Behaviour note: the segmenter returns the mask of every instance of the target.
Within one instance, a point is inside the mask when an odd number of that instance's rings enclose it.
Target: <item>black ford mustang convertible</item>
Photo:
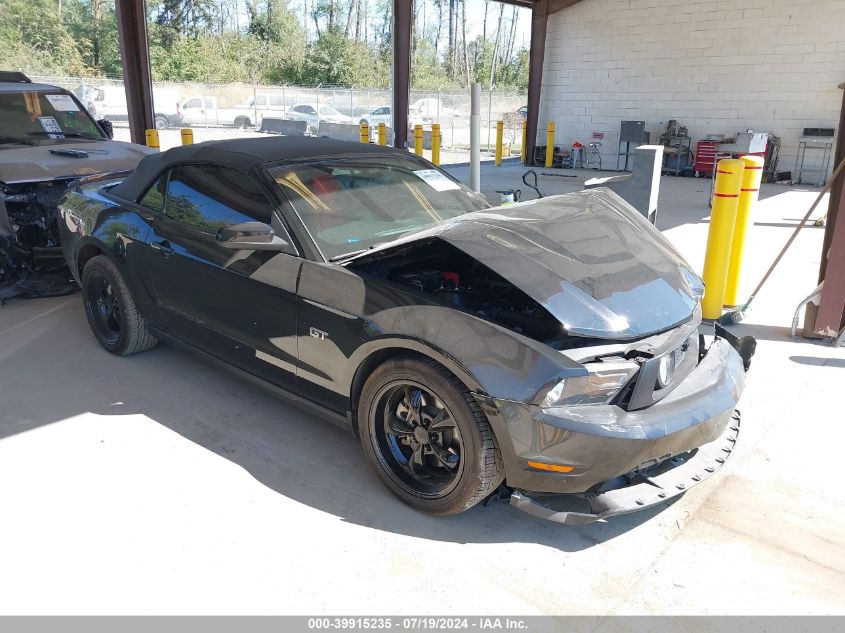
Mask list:
[[[146,157],[132,173],[80,179],[59,206],[64,253],[80,284],[85,312],[96,339],[106,350],[123,356],[150,349],[159,339],[182,343],[354,430],[382,481],[408,505],[437,515],[455,514],[494,495],[538,516],[561,522],[585,522],[650,506],[677,495],[722,467],[740,431],[736,406],[754,345],[719,329],[712,339],[699,334],[702,282],[658,232],[615,194],[599,189],[492,209],[478,196],[426,161],[400,150],[322,139],[264,138],[212,142],[182,147]]]

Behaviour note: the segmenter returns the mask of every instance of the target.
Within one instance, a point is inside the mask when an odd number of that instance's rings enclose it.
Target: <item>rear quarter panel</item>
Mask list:
[[[93,255],[104,254],[111,258],[125,278],[142,313],[151,314],[154,309],[153,292],[139,265],[146,247],[145,241],[150,229],[149,221],[136,211],[124,207],[104,196],[102,191],[103,183],[97,182],[70,190],[59,206],[59,224],[64,255],[75,278],[80,282],[84,263]]]

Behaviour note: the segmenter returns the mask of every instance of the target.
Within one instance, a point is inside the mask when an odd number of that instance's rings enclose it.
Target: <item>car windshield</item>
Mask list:
[[[18,140],[24,143],[43,142],[55,143],[64,138],[71,138],[75,141],[87,138],[99,140],[104,137],[85,110],[80,108],[78,102],[65,93],[42,91],[21,91],[19,92],[0,92],[0,138]]]
[[[287,197],[324,256],[331,260],[396,239],[401,234],[426,227],[488,206],[484,200],[420,158],[396,156],[367,159],[341,160],[270,168],[270,173]]]

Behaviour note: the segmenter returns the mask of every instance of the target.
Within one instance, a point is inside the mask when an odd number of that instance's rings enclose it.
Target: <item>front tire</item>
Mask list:
[[[169,128],[169,118],[164,115],[156,115],[155,120],[155,128],[158,130],[164,130]]]
[[[81,279],[82,293],[86,316],[94,336],[103,348],[114,354],[124,356],[144,351],[157,345],[158,339],[149,332],[145,318],[139,313],[125,281],[114,263],[106,255],[99,255],[90,259],[85,265]]]
[[[359,435],[366,455],[387,487],[405,503],[419,510],[435,515],[453,515],[465,511],[490,495],[504,480],[504,468],[500,451],[489,422],[472,394],[454,375],[432,360],[402,357],[386,362],[374,370],[365,383],[360,396],[357,414]]]

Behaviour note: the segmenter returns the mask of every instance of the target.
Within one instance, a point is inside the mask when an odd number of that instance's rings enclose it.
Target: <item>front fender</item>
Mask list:
[[[367,316],[375,336],[356,351],[347,380],[350,385],[358,366],[372,353],[391,345],[420,352],[436,359],[458,376],[471,390],[499,399],[532,402],[543,389],[548,389],[564,378],[586,373],[582,366],[551,348],[470,314],[441,305],[410,305],[390,308]]]

